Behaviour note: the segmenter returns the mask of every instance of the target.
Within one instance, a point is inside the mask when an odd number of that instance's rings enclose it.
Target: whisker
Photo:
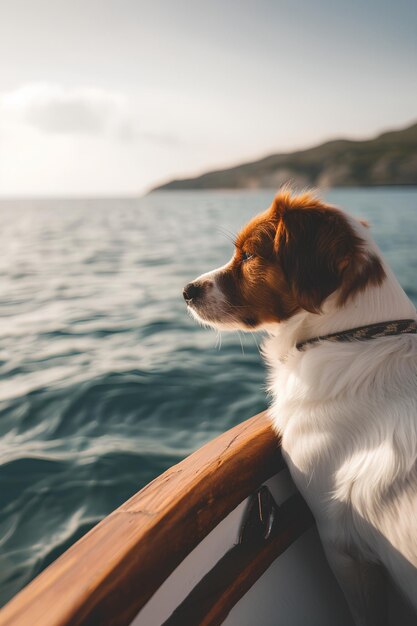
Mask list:
[[[231,241],[234,246],[236,246],[236,234],[231,231],[222,227],[216,227],[216,230],[230,241]]]
[[[257,338],[255,334],[253,331],[250,331],[250,334],[259,352],[260,348],[257,340]]]

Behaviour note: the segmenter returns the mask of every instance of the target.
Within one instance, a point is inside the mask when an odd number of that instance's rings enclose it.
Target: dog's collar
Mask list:
[[[376,323],[358,327],[349,330],[337,332],[322,336],[315,337],[298,343],[296,345],[297,350],[302,351],[306,346],[318,343],[322,341],[344,342],[356,340],[366,340],[381,337],[397,335],[409,333],[417,334],[417,321],[412,319],[405,319]]]

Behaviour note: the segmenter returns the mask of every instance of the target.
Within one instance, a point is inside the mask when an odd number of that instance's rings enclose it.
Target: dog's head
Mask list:
[[[236,238],[234,255],[226,265],[199,277],[185,287],[183,294],[189,308],[198,320],[221,329],[239,329],[248,330],[259,329],[287,320],[301,310],[320,314],[324,301],[332,294],[336,294],[336,304],[341,307],[351,298],[371,284],[380,284],[384,277],[384,270],[378,257],[368,246],[361,233],[367,226],[356,223],[341,211],[325,204],[310,194],[294,196],[285,190],[277,195],[268,210],[252,219],[241,231]]]

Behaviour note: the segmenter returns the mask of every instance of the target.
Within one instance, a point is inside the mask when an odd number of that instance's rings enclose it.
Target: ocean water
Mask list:
[[[177,192],[153,194],[140,199],[88,200],[0,200],[0,316],[0,603],[4,603],[92,526],[157,475],[218,434],[266,407],[265,371],[257,349],[258,336],[217,333],[198,327],[187,315],[181,292],[184,284],[199,274],[225,263],[233,252],[230,237],[247,219],[270,204],[273,190],[234,192]],[[375,237],[410,297],[417,303],[417,188],[331,190],[324,198],[371,222]]]

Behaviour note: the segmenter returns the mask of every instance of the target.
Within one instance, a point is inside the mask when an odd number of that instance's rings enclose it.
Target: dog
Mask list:
[[[223,330],[264,330],[268,334],[262,350],[269,367],[269,388],[272,398],[269,412],[293,480],[313,512],[327,559],[344,593],[357,626],[382,626],[387,623],[386,591],[387,573],[417,611],[417,358],[416,311],[373,242],[367,224],[320,200],[310,192],[297,195],[282,189],[267,210],[250,221],[236,237],[234,255],[226,265],[196,278],[182,292],[191,313],[199,322]]]

